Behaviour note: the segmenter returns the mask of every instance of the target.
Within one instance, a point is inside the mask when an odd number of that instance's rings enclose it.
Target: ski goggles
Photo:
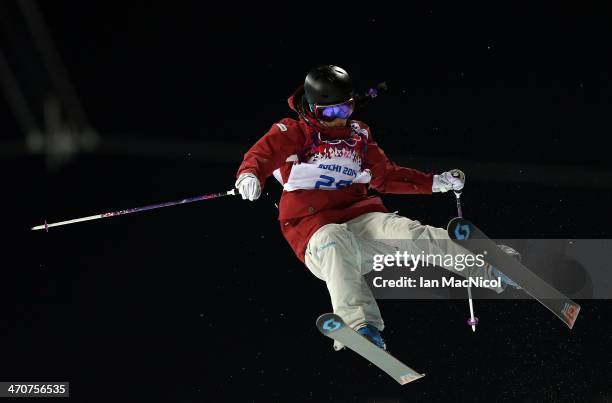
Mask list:
[[[317,118],[323,121],[330,122],[336,119],[348,119],[354,111],[355,103],[353,97],[351,99],[345,102],[339,104],[329,105],[311,105],[311,109]]]

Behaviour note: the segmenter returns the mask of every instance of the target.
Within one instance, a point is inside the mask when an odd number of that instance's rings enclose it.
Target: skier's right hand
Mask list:
[[[258,179],[254,174],[250,173],[242,173],[238,178],[235,185],[243,199],[253,201],[259,198],[261,191],[261,186]]]
[[[434,192],[446,192],[450,190],[457,191],[461,191],[465,184],[465,174],[461,171],[457,169],[452,170],[438,175],[434,175],[433,179],[432,190]]]

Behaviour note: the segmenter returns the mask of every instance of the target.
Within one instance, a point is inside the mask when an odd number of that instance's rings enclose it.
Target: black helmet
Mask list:
[[[342,103],[347,101],[353,97],[353,91],[351,79],[346,71],[339,67],[332,65],[325,65],[314,68],[307,74],[304,85],[306,101],[310,104],[321,105],[330,105]]]

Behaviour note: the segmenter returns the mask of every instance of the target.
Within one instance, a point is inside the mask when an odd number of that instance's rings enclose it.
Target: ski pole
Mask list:
[[[471,291],[471,285],[468,284],[468,298],[470,314],[470,318],[467,323],[472,327],[473,332],[475,332],[477,323],[479,319],[474,316],[473,302]],[[454,191],[456,198],[456,202],[458,217],[462,218],[463,217],[461,205],[461,191]],[[465,179],[465,175],[462,171],[458,170],[454,170],[450,172],[452,176]]]
[[[105,218],[109,218],[115,216],[130,214],[150,210],[177,205],[189,203],[237,194],[236,189],[233,189],[228,191],[197,196],[179,200],[155,204],[134,208],[99,214],[60,222],[50,223],[45,222],[43,225],[32,227],[31,230],[39,230],[43,229],[48,232],[48,228],[65,225],[81,222]]]

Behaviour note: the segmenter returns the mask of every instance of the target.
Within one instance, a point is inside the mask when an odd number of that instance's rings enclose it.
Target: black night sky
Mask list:
[[[315,318],[331,309],[325,284],[311,275],[295,256],[279,231],[276,206],[281,189],[271,178],[261,199],[253,203],[230,197],[40,232],[28,230],[34,225],[231,189],[243,153],[280,118],[293,116],[285,101],[312,67],[322,64],[342,65],[362,91],[385,80],[391,89],[356,116],[369,124],[380,146],[399,164],[430,172],[464,168],[468,178],[463,198],[465,215],[494,238],[610,238],[612,189],[609,137],[612,131],[611,15],[602,9],[521,6],[489,7],[422,5],[405,8],[331,8],[325,3],[304,3],[295,8],[262,4],[249,9],[237,4],[222,10],[206,2],[137,2],[0,0],[0,34],[4,96],[0,98],[0,166],[3,239],[0,287],[1,381],[71,381],[71,401],[84,402],[300,402],[410,402],[415,401],[612,402],[612,305],[606,300],[580,300],[583,309],[572,331],[535,301],[475,301],[481,323],[475,334],[466,325],[467,301],[380,300],[389,352],[428,376],[403,387],[351,351],[333,352],[330,341],[315,329]],[[453,197],[384,195],[388,209],[435,226],[444,226],[456,213]],[[28,130],[54,131],[48,103],[59,99],[63,128],[95,133],[96,142],[65,153],[36,147]],[[52,48],[83,110],[75,112],[39,50]],[[8,94],[7,65],[32,116],[23,119]],[[43,44],[32,31],[32,7],[37,10],[45,28]]]

